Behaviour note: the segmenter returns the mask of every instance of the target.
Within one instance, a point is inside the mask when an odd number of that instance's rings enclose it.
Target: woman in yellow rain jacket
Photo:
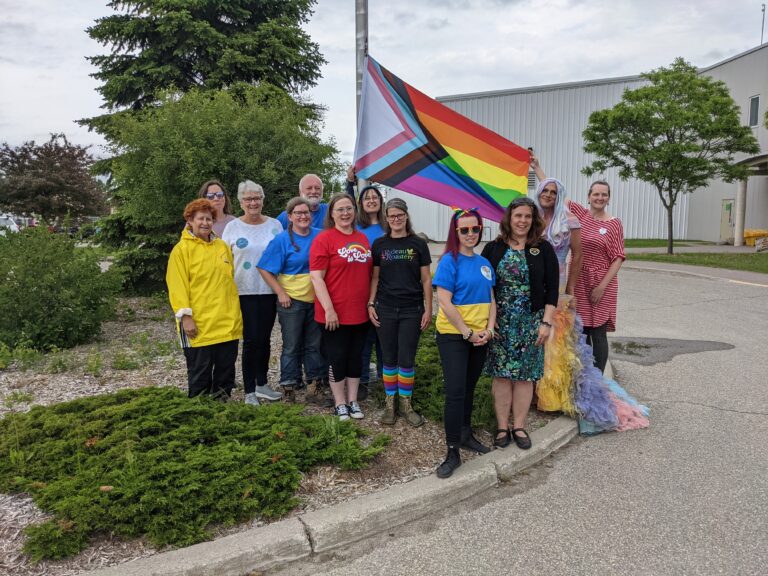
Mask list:
[[[237,287],[234,281],[233,257],[229,246],[212,232],[215,211],[207,199],[198,199],[189,203],[184,210],[185,228],[169,259],[166,278],[170,302],[176,316],[179,339],[187,361],[189,397],[207,394],[226,400],[234,387],[238,342],[242,335],[242,324]]]

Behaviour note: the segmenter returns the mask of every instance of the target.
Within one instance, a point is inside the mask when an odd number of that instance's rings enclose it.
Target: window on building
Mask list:
[[[759,123],[758,111],[759,109],[759,96],[754,96],[750,98],[749,117],[749,127],[757,127]]]

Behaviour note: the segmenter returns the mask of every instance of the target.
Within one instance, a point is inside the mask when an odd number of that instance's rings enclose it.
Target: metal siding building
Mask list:
[[[768,229],[768,130],[765,125],[766,103],[768,99],[768,43],[764,45],[733,57],[700,72],[726,83],[734,100],[740,106],[742,125],[749,125],[750,101],[756,97],[758,101],[757,124],[752,130],[760,146],[760,152],[749,160],[742,153],[737,160],[746,160],[754,166],[755,174],[748,179],[745,208],[745,229]],[[739,183],[726,183],[720,180],[711,183],[709,187],[697,190],[691,197],[689,212],[689,237],[715,241],[728,239],[726,232],[720,233],[721,221],[725,225],[728,218],[725,206],[730,202],[735,205]],[[733,237],[733,222],[724,228],[730,228],[731,240]]]
[[[596,178],[586,178],[580,170],[591,163],[592,158],[583,151],[582,133],[593,111],[612,107],[621,100],[624,90],[637,88],[645,82],[638,76],[440,97],[439,101],[460,113],[522,146],[533,148],[545,173],[562,180],[571,198],[585,205],[589,183]],[[614,169],[600,176],[612,185],[610,213],[622,218],[626,238],[667,238],[666,213],[655,189],[648,184],[635,179],[621,181]],[[742,110],[745,125],[749,111],[749,98],[761,93],[760,126],[755,128],[764,155],[768,149],[768,133],[763,124],[765,98],[768,93],[768,44],[701,71],[727,83]],[[674,233],[676,238],[720,240],[721,199],[734,197],[737,184],[725,184],[718,181],[705,190],[680,197],[674,211]],[[450,209],[427,200],[395,190],[389,190],[389,197],[400,196],[408,202],[413,221],[419,231],[436,240],[446,239]],[[747,207],[747,227],[768,227],[768,184],[764,176],[752,176]],[[484,231],[484,239],[494,238],[498,228],[494,223]]]

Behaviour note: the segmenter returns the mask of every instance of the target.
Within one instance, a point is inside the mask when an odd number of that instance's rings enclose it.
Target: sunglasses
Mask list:
[[[205,194],[205,196],[208,200],[221,199],[225,196],[224,192],[214,192],[212,193],[210,192]]]
[[[456,229],[460,235],[467,235],[471,233],[474,234],[479,234],[483,228],[480,226],[473,226],[471,227],[457,227]]]

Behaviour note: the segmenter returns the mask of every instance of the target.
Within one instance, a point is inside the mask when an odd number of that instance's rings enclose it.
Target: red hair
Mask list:
[[[457,230],[459,218],[470,217],[475,217],[480,227],[483,228],[483,219],[475,208],[470,210],[462,211],[455,211],[450,220],[448,235],[446,241],[444,253],[450,253],[455,260],[457,258],[459,251],[460,243]],[[479,244],[482,235],[482,231],[478,235],[478,239],[475,245]]]
[[[183,214],[184,220],[187,221],[193,218],[197,212],[206,211],[210,213],[215,222],[215,211],[210,201],[203,198],[199,198],[188,203],[185,208]]]

